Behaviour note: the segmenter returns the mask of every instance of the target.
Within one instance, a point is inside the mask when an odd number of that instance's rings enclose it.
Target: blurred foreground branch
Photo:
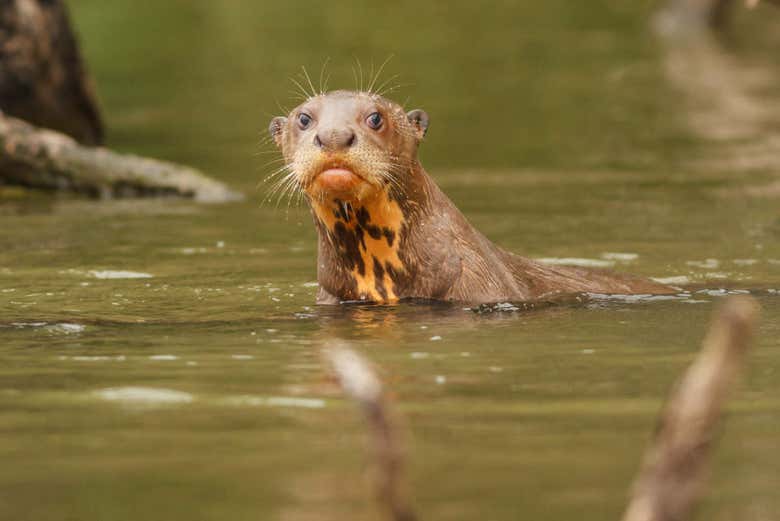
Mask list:
[[[695,504],[704,490],[710,455],[716,430],[723,408],[736,377],[743,364],[758,312],[758,306],[753,298],[740,296],[728,298],[714,318],[699,354],[675,387],[665,405],[651,446],[647,452],[633,487],[632,496],[622,521],[688,521]],[[381,383],[371,366],[358,354],[347,348],[337,347],[326,350],[325,354],[335,371],[346,394],[360,405],[369,426],[376,468],[376,497],[392,521],[413,521],[417,518],[403,490],[403,449],[399,441],[397,425],[393,422]]]
[[[346,394],[359,404],[370,429],[371,442],[375,460],[375,482],[377,499],[392,521],[415,521],[417,518],[404,491],[403,476],[404,457],[397,430],[397,425],[393,422],[387,401],[384,396],[381,382],[369,364],[354,351],[344,348],[333,348],[326,351],[326,355],[334,369]]]
[[[0,112],[0,184],[5,183],[45,189],[65,189],[98,197],[123,197],[145,195],[163,195],[188,197],[205,202],[222,202],[239,199],[241,195],[233,192],[224,185],[191,168],[170,163],[131,155],[118,154],[107,149],[82,146],[73,139],[61,133],[35,127],[21,120],[7,116]]]
[[[752,334],[758,308],[754,300],[748,297],[735,297],[727,300],[715,318],[704,341],[701,352],[674,389],[664,409],[652,445],[647,452],[633,489],[633,494],[623,521],[680,521],[688,519],[695,503],[704,489],[712,444],[723,407],[736,376],[742,365]]]

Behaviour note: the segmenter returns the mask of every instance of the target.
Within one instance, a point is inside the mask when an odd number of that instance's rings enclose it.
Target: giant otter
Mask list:
[[[268,128],[284,159],[287,179],[305,194],[318,231],[318,303],[329,304],[353,301],[394,302],[400,299],[413,298],[476,303],[538,300],[558,295],[584,292],[618,294],[656,294],[673,292],[672,288],[647,280],[604,271],[547,265],[504,251],[475,230],[422,167],[417,156],[418,146],[428,130],[429,117],[422,109],[405,113],[401,106],[377,94],[339,90],[313,96],[294,109],[287,117],[275,117]]]

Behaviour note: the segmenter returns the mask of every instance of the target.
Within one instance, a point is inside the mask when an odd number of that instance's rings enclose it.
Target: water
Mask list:
[[[424,519],[617,519],[659,406],[672,382],[692,358],[723,288],[752,289],[765,310],[746,380],[732,402],[715,460],[714,480],[698,519],[772,520],[780,510],[779,392],[775,383],[780,365],[780,217],[770,188],[776,179],[777,70],[770,57],[777,34],[769,16],[742,15],[735,49],[704,72],[717,74],[742,66],[760,73],[754,83],[735,81],[728,92],[767,109],[728,136],[707,132],[728,118],[691,100],[691,86],[674,73],[678,57],[658,46],[647,27],[650,9],[617,1],[509,3],[491,10],[464,2],[440,6],[416,3],[341,5],[239,1],[139,2],[78,0],[71,5],[101,95],[112,147],[196,165],[250,195],[246,202],[206,207],[182,201],[103,202],[27,194],[6,188],[0,194],[0,519],[234,519],[376,519],[365,477],[364,432],[359,413],[344,399],[320,356],[321,347],[343,339],[377,363],[404,419],[413,494]],[[293,87],[287,80],[304,64],[316,76],[328,56],[332,87],[352,87],[353,54],[365,69],[393,54],[384,76],[401,75],[395,98],[427,109],[433,124],[421,151],[424,164],[475,225],[498,243],[534,258],[575,259],[690,284],[688,298],[644,302],[595,300],[589,304],[520,312],[479,313],[444,304],[335,308],[315,306],[315,235],[306,209],[260,204],[263,192],[255,189],[275,156],[257,143]]]

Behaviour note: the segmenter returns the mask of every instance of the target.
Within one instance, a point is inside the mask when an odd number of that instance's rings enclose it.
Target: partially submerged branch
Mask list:
[[[377,500],[387,513],[390,520],[397,521],[415,521],[417,518],[404,492],[403,481],[403,450],[399,441],[399,436],[379,379],[369,364],[361,356],[349,349],[339,347],[328,349],[325,353],[339,378],[342,387],[347,395],[359,404],[370,429],[371,443],[375,460],[375,483]]]
[[[734,297],[726,301],[714,320],[704,341],[701,352],[676,386],[664,409],[652,445],[647,452],[634,486],[631,501],[622,521],[680,521],[688,519],[695,503],[702,491],[706,480],[710,451],[721,412],[737,374],[743,363],[757,314],[757,304],[750,297]]]
[[[35,127],[21,120],[0,113],[0,183],[20,185],[35,188],[65,190],[88,194],[94,197],[124,197],[146,195],[162,195],[186,197],[205,202],[222,202],[239,199],[241,195],[232,191],[225,185],[208,177],[195,169],[166,162],[113,152],[107,149],[82,146],[71,138],[58,132]]]
[[[0,2],[0,184],[12,184],[41,189],[74,191],[97,197],[121,197],[147,195],[172,195],[193,198],[200,201],[219,202],[241,198],[224,185],[190,168],[129,155],[121,155],[106,149],[81,146],[102,144],[103,126],[90,79],[80,53],[63,0],[14,0]]]

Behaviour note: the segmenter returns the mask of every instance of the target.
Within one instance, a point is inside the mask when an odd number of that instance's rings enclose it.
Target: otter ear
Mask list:
[[[429,116],[425,111],[418,109],[411,111],[407,113],[407,117],[410,123],[415,127],[417,134],[418,139],[422,139],[426,134],[428,129],[429,123]]]
[[[287,118],[279,116],[272,119],[269,126],[269,132],[277,146],[281,147],[281,140],[284,127],[287,122]]]

